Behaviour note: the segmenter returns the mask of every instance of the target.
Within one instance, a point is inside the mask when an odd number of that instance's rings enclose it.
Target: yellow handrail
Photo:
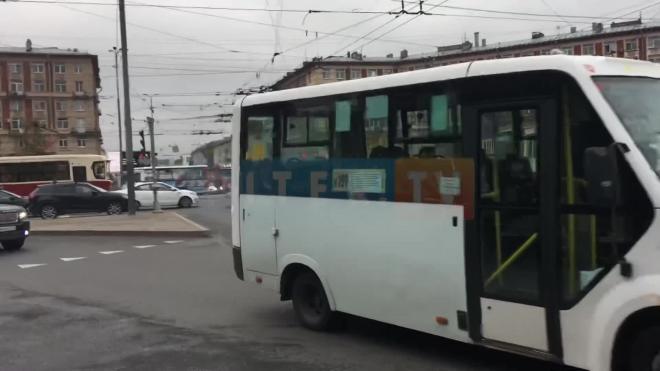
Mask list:
[[[489,286],[492,282],[492,281],[501,276],[501,274],[521,256],[536,240],[538,237],[538,233],[534,233],[502,264],[498,268],[495,272],[492,273],[485,283],[485,286]]]

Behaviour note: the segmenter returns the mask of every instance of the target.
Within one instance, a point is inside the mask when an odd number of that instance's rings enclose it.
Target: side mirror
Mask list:
[[[618,163],[619,159],[619,149],[617,143],[606,147],[590,147],[585,149],[584,154],[584,162],[585,176],[587,183],[586,191],[588,200],[590,204],[609,208],[613,208],[621,204],[621,181]]]
[[[92,196],[98,196],[99,194],[99,192],[97,191],[92,191]]]

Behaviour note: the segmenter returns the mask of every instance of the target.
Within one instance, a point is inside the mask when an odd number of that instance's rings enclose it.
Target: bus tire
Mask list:
[[[336,316],[334,312],[330,308],[324,288],[317,276],[312,271],[305,271],[300,273],[295,278],[292,287],[291,296],[295,313],[298,320],[303,326],[309,329],[317,331],[323,331],[331,328]]]
[[[24,238],[20,239],[7,241],[3,241],[2,244],[3,248],[7,251],[17,251],[21,249],[23,247],[25,240]]]
[[[660,326],[657,325],[643,329],[634,336],[630,344],[627,363],[629,371],[660,371]]]
[[[57,218],[58,214],[58,210],[57,209],[54,205],[50,204],[46,204],[42,206],[41,205],[40,211],[39,213],[42,219],[53,219]]]
[[[192,200],[190,197],[184,196],[185,197],[181,197],[178,204],[180,208],[191,208],[192,206]]]

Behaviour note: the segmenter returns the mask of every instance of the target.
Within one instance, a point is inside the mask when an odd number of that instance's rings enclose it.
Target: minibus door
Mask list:
[[[555,102],[551,98],[469,106],[463,110],[466,152],[475,160],[476,187],[475,204],[475,219],[466,225],[466,250],[470,336],[478,342],[488,342],[495,346],[560,355],[559,319],[557,306],[558,284],[558,210],[557,119]]]

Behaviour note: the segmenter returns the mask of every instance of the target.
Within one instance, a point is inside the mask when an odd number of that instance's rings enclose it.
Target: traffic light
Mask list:
[[[140,130],[139,133],[140,138],[140,143],[142,147],[142,152],[144,153],[146,150],[144,134],[144,130]]]

